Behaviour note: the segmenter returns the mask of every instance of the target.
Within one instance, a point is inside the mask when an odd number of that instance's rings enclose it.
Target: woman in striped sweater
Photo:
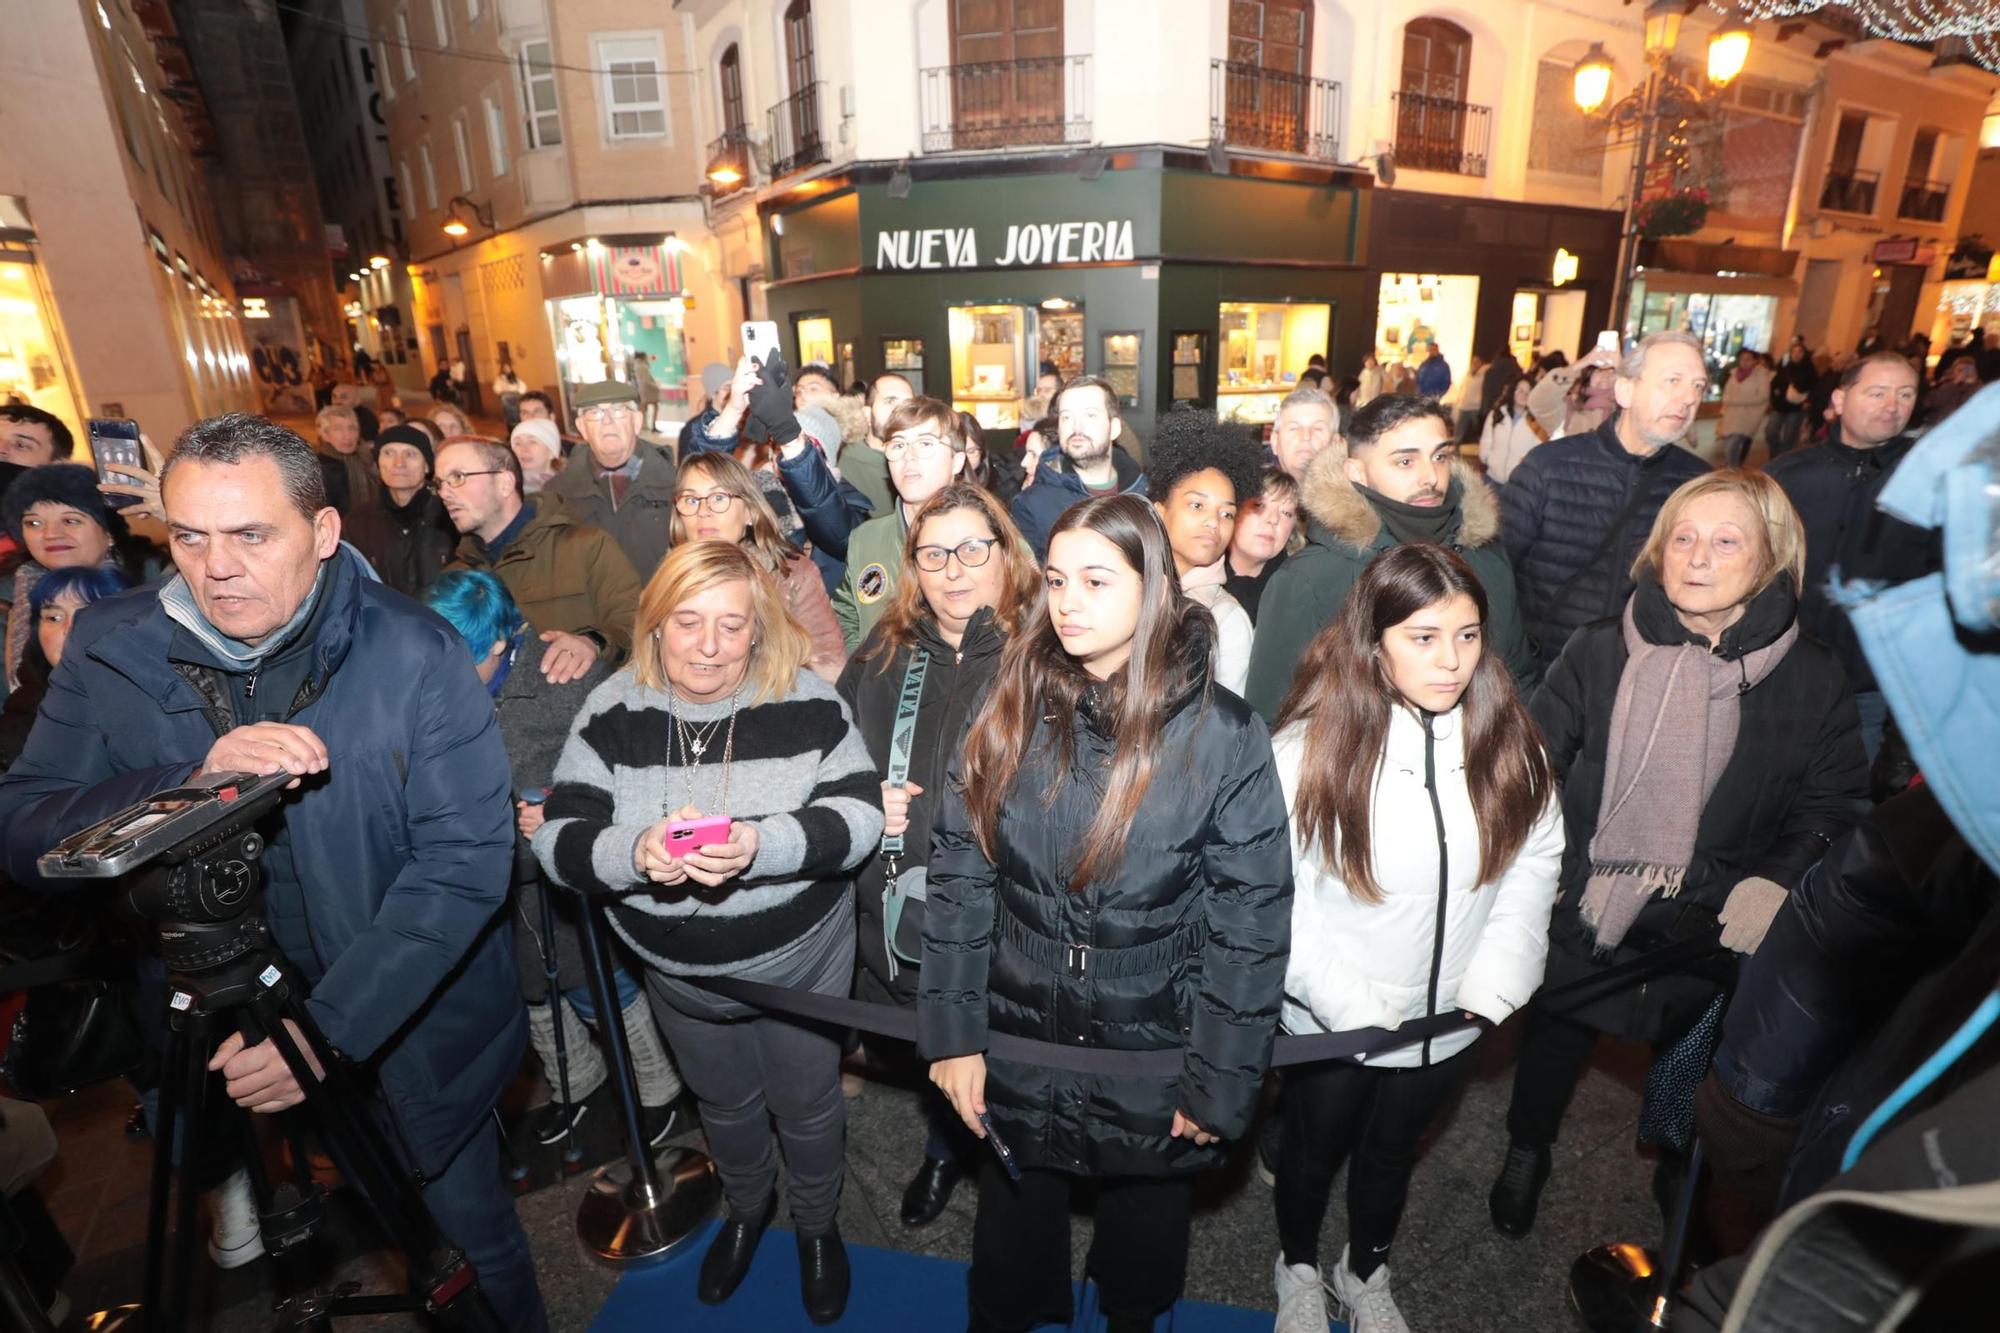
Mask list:
[[[776,1166],[767,1118],[775,1118],[787,1162],[805,1309],[815,1324],[839,1319],[848,1292],[848,1265],[835,1224],[843,1170],[844,1109],[838,1082],[839,1045],[819,1032],[762,1015],[704,989],[701,978],[727,976],[845,996],[851,981],[855,940],[851,873],[878,843],[883,828],[878,776],[847,709],[831,686],[805,668],[812,650],[770,572],[740,544],[699,540],[675,547],[655,572],[640,599],[633,662],[593,692],[571,729],[533,848],[550,879],[567,888],[613,896],[611,924],[649,966],[646,984],[655,1013],[699,1105],[728,1206],[726,1222],[704,1258],[697,1294],[706,1303],[723,1302],[741,1282],[772,1211]],[[727,816],[728,831],[694,847],[668,839],[669,824],[703,816]]]

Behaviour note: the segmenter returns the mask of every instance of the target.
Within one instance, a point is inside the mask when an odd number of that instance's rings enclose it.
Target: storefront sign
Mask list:
[[[681,277],[675,256],[662,246],[598,246],[594,242],[589,252],[589,264],[596,288],[602,294],[621,297],[654,296],[676,296],[680,293]]]
[[[1876,242],[1871,253],[1873,263],[1903,263],[1916,260],[1920,244],[1914,237],[1898,237]]]
[[[1128,261],[1134,258],[1133,222],[1121,220],[1010,225],[996,247],[989,236],[986,249],[998,266],[1026,266]],[[981,266],[979,233],[975,227],[883,230],[877,234],[875,267],[886,270],[911,270],[970,268]]]

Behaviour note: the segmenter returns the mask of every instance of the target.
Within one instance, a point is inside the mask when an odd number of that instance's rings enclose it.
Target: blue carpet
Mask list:
[[[661,1330],[712,1330],[721,1333],[806,1333],[814,1329],[801,1309],[795,1239],[791,1231],[767,1231],[744,1283],[725,1305],[710,1307],[697,1302],[695,1291],[699,1263],[713,1225],[686,1251],[661,1265],[624,1274],[591,1326],[592,1333],[657,1333]],[[852,1294],[843,1320],[829,1327],[875,1333],[959,1333],[966,1325],[965,1265],[950,1260],[850,1243],[847,1248],[853,1272]],[[1184,1300],[1158,1322],[1155,1333],[1270,1333],[1272,1313]],[[1098,1333],[1105,1327],[1092,1288],[1080,1291],[1071,1333]]]

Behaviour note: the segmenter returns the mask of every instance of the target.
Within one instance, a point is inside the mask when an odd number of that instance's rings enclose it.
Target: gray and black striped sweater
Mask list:
[[[678,975],[749,975],[810,933],[850,895],[852,871],[878,846],[883,826],[878,775],[846,706],[829,684],[803,669],[783,699],[741,709],[737,717],[726,810],[721,809],[721,760],[730,704],[676,705],[677,715],[709,735],[707,749],[693,769],[669,764],[671,729],[666,693],[639,685],[627,667],[593,690],[576,719],[557,765],[544,823],[531,844],[546,874],[566,888],[619,894],[609,912],[614,927],[648,962]],[[632,867],[636,840],[668,812],[686,804],[758,826],[758,851],[746,873],[714,890],[690,882],[668,888],[643,880]]]

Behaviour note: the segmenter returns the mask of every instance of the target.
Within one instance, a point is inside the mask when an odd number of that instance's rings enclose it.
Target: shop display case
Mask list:
[[[1034,377],[1028,349],[1033,345],[1034,310],[1014,305],[953,307],[948,312],[951,358],[951,393],[954,410],[971,413],[983,428],[994,430],[1019,428],[1023,394],[1032,390]]]
[[[918,338],[885,338],[881,340],[883,370],[901,375],[910,385],[913,395],[924,396],[924,341]]]
[[[1223,303],[1219,308],[1220,357],[1216,399],[1217,415],[1223,419],[1265,424],[1276,419],[1279,402],[1295,387],[1311,356],[1327,354],[1332,308],[1324,304],[1278,303]]]

